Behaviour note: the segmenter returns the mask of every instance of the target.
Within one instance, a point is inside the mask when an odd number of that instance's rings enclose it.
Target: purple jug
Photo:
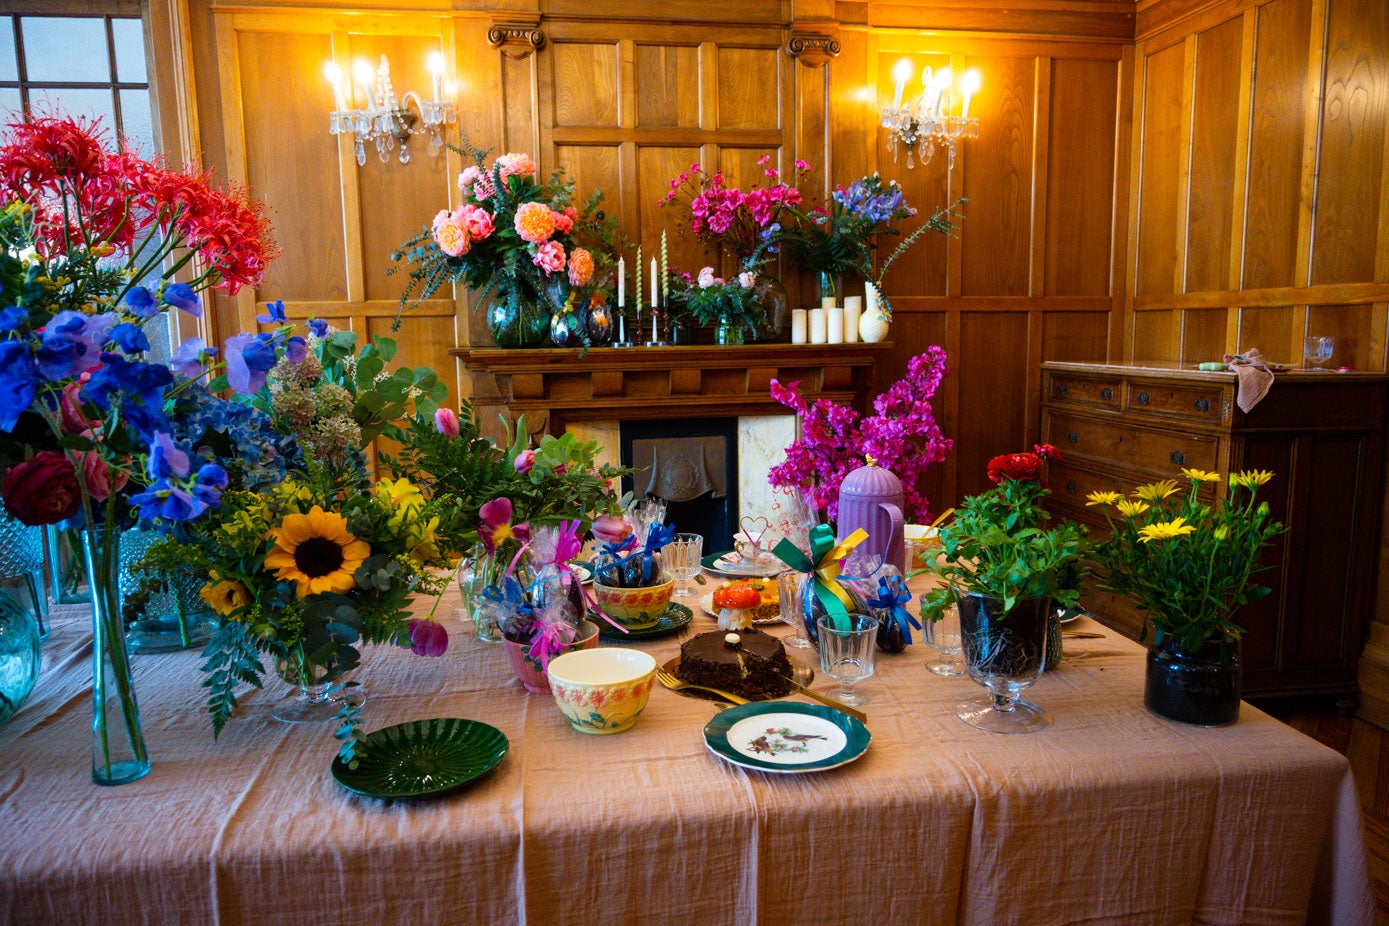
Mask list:
[[[868,464],[851,472],[844,478],[840,492],[837,527],[837,540],[841,541],[860,527],[868,533],[868,539],[855,549],[869,555],[882,555],[886,564],[894,565],[905,575],[906,567],[904,536],[904,492],[899,478],[870,460]]]

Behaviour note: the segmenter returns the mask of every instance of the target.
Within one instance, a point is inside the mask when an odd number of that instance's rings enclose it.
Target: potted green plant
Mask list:
[[[1258,488],[1273,479],[1272,472],[1256,470],[1231,474],[1227,493],[1209,503],[1201,498],[1202,485],[1220,483],[1220,474],[1183,468],[1189,487],[1185,492],[1171,479],[1137,487],[1128,498],[1112,491],[1091,493],[1087,505],[1101,507],[1112,531],[1108,540],[1096,547],[1095,558],[1106,574],[1100,587],[1130,598],[1144,614],[1143,641],[1152,632],[1145,681],[1145,704],[1153,712],[1173,720],[1206,726],[1234,724],[1239,712],[1241,629],[1231,618],[1244,604],[1267,597],[1271,589],[1253,583],[1252,576],[1265,567],[1258,561],[1262,548],[1284,528],[1271,515],[1268,503],[1255,501]]]
[[[1083,565],[1090,546],[1085,528],[1067,520],[1048,526],[1049,515],[1040,503],[1048,493],[1044,479],[1046,461],[1061,458],[1054,447],[1039,444],[1034,451],[1002,455],[989,462],[988,473],[995,487],[965,499],[951,520],[938,528],[942,554],[927,569],[944,583],[922,597],[921,617],[936,622],[952,604],[957,608],[967,673],[989,693],[961,705],[958,715],[968,723],[995,732],[1031,732],[1045,728],[1051,719],[1043,709],[1020,698],[1021,692],[1036,681],[1045,663],[1048,616],[1054,602],[1073,607],[1080,593],[1073,573]]]

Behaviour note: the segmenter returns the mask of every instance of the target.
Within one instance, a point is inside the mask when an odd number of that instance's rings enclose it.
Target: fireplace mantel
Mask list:
[[[803,393],[812,399],[822,397],[863,408],[873,391],[875,360],[891,343],[833,345],[760,344],[735,346],[709,345],[651,348],[595,348],[582,355],[579,349],[456,349],[450,352],[464,363],[471,390],[470,400],[487,426],[501,413],[511,422],[524,414],[531,433],[563,433],[565,421],[592,421],[770,415],[790,413],[768,395],[770,380],[800,381]]]

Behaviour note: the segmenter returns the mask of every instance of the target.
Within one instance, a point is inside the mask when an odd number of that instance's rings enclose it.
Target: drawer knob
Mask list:
[[[1078,433],[1075,431],[1070,431],[1067,435],[1067,439],[1070,443],[1074,444],[1078,443],[1079,437]]]
[[[1061,383],[1057,385],[1056,390],[1057,395],[1064,396],[1068,395],[1069,387],[1067,383]]]
[[[1109,387],[1105,387],[1100,392],[1100,396],[1103,401],[1110,401],[1113,397],[1113,390]]]
[[[1135,399],[1138,405],[1146,406],[1150,404],[1151,398],[1149,394],[1145,392],[1141,392],[1136,395]]]
[[[1182,451],[1178,450],[1171,453],[1169,459],[1175,465],[1180,466],[1185,464],[1186,460],[1185,454]]]
[[[1203,397],[1195,400],[1194,405],[1195,410],[1204,413],[1209,411],[1211,407],[1209,399]]]
[[[1077,483],[1073,480],[1068,480],[1065,485],[1066,490],[1070,493],[1075,493],[1077,489]]]

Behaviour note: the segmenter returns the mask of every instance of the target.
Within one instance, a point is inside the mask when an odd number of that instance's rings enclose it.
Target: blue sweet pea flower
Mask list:
[[[20,416],[33,402],[39,377],[31,343],[27,341],[6,340],[0,342],[0,430],[11,431],[15,426]]]
[[[163,479],[172,476],[187,476],[190,471],[190,459],[188,454],[177,446],[171,434],[162,431],[154,434],[147,462],[147,472],[152,480]]]
[[[199,469],[194,481],[193,494],[196,499],[208,507],[216,507],[220,505],[222,492],[228,485],[230,480],[227,471],[220,465],[213,463],[205,463]]]
[[[233,390],[242,395],[253,395],[265,385],[267,372],[275,365],[277,359],[273,342],[269,335],[237,334],[226,341],[226,375]]]
[[[297,335],[291,337],[286,341],[285,348],[285,359],[292,364],[297,365],[303,361],[308,353],[306,340],[302,337]]]
[[[280,323],[286,323],[288,320],[286,314],[285,308],[281,300],[276,300],[276,302],[266,304],[267,312],[256,316],[257,321],[265,324]]]
[[[39,371],[46,380],[57,381],[74,377],[96,366],[101,356],[101,351],[116,320],[114,312],[89,316],[75,310],[65,310],[54,316],[43,329],[36,357]]]
[[[150,342],[140,326],[130,323],[121,323],[114,326],[110,333],[110,337],[126,354],[139,354],[151,350]]]
[[[202,375],[207,358],[216,354],[218,349],[208,347],[202,338],[188,338],[181,343],[176,353],[169,361],[169,366],[177,373],[189,379],[195,379]]]
[[[328,333],[328,322],[322,318],[311,318],[308,322],[308,329],[313,336],[320,339],[327,337]]]
[[[202,306],[199,298],[190,285],[183,283],[173,283],[166,286],[163,291],[163,298],[166,303],[188,313],[194,317],[201,318],[202,314]]]
[[[193,520],[207,510],[208,505],[185,490],[164,479],[160,479],[153,483],[143,492],[132,496],[129,500],[130,506],[139,509],[141,520],[150,520],[158,518],[173,521],[186,521]]]
[[[158,314],[159,309],[154,297],[148,288],[144,286],[134,286],[125,296],[123,300],[126,306],[133,314],[146,319]]]
[[[157,431],[168,431],[169,424],[163,410],[164,391],[173,381],[172,372],[164,365],[129,360],[117,354],[101,354],[102,366],[91,377],[82,390],[82,397],[104,411],[111,410],[113,397],[117,394],[125,396],[120,405],[122,418],[143,435],[150,435]]]
[[[8,335],[18,332],[29,320],[28,312],[24,309],[16,306],[10,306],[0,310],[0,334]]]

